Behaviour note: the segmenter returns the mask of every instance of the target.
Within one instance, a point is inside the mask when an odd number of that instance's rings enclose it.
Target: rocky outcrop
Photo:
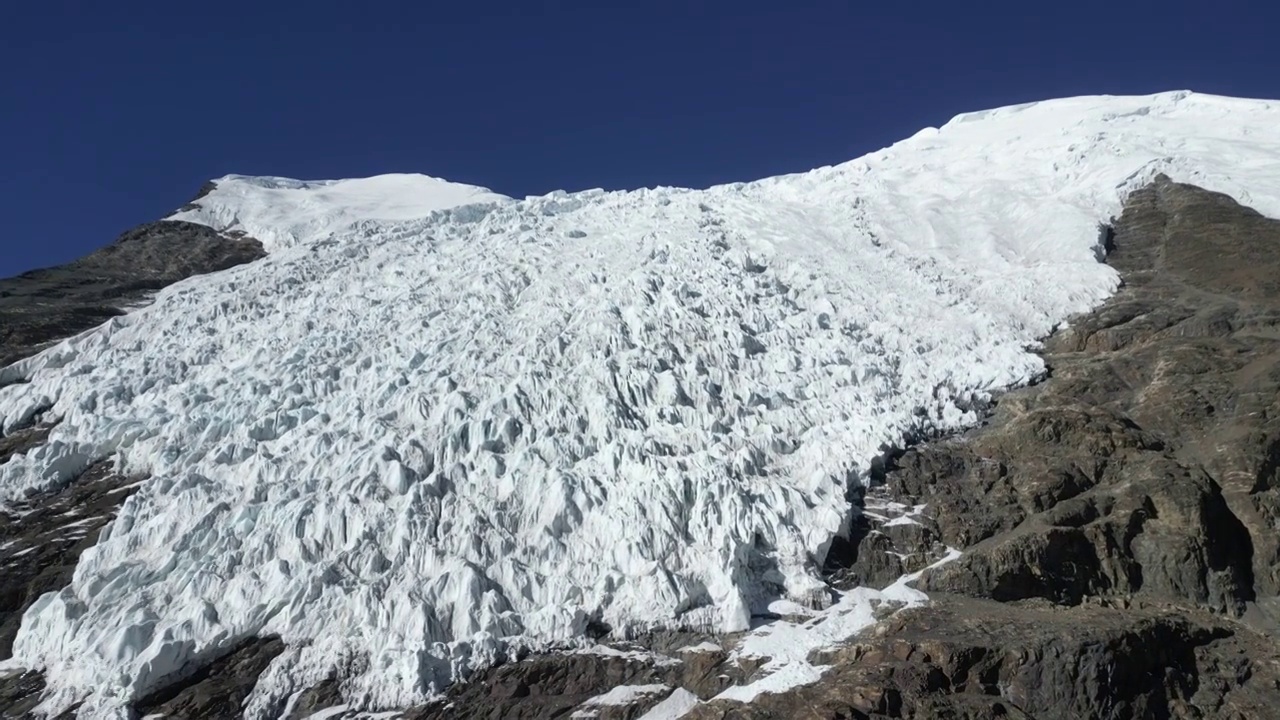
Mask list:
[[[29,272],[0,281],[0,368],[33,354],[55,342],[94,327],[112,317],[123,314],[126,307],[146,300],[151,293],[188,277],[229,268],[264,257],[265,251],[256,239],[226,235],[204,226],[187,222],[166,220],[142,225],[123,234],[111,244],[83,258],[61,266]]]
[[[1126,286],[1098,312],[1080,319],[1048,340],[1044,355],[1053,375],[1047,382],[1003,396],[988,426],[960,437],[915,448],[898,457],[881,490],[903,502],[928,505],[923,536],[967,550],[961,560],[925,574],[920,587],[1004,601],[1040,598],[1073,605],[1090,596],[1137,596],[1240,616],[1252,601],[1277,595],[1278,540],[1272,529],[1280,503],[1275,483],[1280,423],[1280,222],[1268,220],[1224,197],[1163,179],[1134,195],[1116,225],[1111,263],[1122,273]],[[863,552],[874,552],[876,542],[863,538]]]
[[[730,662],[728,651],[700,637],[682,633],[661,633],[624,643],[612,643],[608,651],[537,655],[520,659],[492,668],[474,681],[453,686],[442,700],[404,714],[407,720],[528,720],[576,715],[604,720],[629,720],[639,717],[677,688],[708,698],[742,681],[756,668]],[[598,701],[613,689],[651,687],[655,692],[638,694],[637,700],[620,705]]]
[[[712,718],[938,718],[973,720],[992,718],[1267,718],[1276,698],[1275,652],[1269,641],[1256,633],[1242,632],[1233,623],[1218,616],[1170,607],[1092,602],[1069,608],[1039,600],[1012,604],[937,594],[929,608],[905,611],[880,624],[871,635],[848,646],[822,652],[817,659],[832,666],[821,682],[777,695],[764,695],[748,706],[715,701],[697,707],[686,718],[701,720]]]
[[[139,717],[156,716],[171,718],[234,718],[240,716],[243,702],[249,697],[259,675],[266,670],[271,661],[284,650],[284,643],[277,637],[246,639],[226,654],[194,667],[190,674],[137,701],[134,706]]]

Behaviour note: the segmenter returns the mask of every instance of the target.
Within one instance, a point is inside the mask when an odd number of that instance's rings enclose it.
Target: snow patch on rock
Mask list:
[[[677,720],[684,716],[700,703],[698,696],[691,692],[682,688],[676,688],[670,695],[641,716],[639,720]]]
[[[605,693],[588,699],[572,713],[570,717],[576,719],[595,718],[599,716],[601,707],[618,706],[629,706],[641,700],[657,695],[665,695],[673,691],[671,687],[661,684],[651,684],[649,685],[627,685],[617,686]]]
[[[333,236],[361,223],[396,222],[424,219],[437,212],[459,207],[510,202],[510,198],[481,187],[451,182],[421,174],[387,174],[367,178],[302,181],[285,178],[228,175],[213,181],[213,190],[167,218],[206,225],[223,232],[241,232],[259,240],[269,252],[312,240]]]

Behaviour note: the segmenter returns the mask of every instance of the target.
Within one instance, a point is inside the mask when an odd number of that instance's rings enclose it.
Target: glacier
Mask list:
[[[332,182],[229,176],[175,217],[257,237],[270,252],[262,261],[171,285],[149,304],[0,371],[0,432],[43,414],[59,420],[46,446],[0,465],[0,504],[64,484],[89,462],[112,455],[122,471],[150,476],[80,561],[71,586],[43,597],[26,612],[7,669],[42,668],[48,683],[45,712],[78,706],[80,718],[125,718],[129,701],[250,636],[278,634],[288,646],[260,679],[244,715],[257,719],[336,670],[349,677],[346,701],[364,709],[408,707],[514,651],[581,646],[600,623],[623,635],[661,626],[739,632],[774,601],[820,609],[843,604],[819,577],[824,554],[851,519],[846,493],[886,444],[972,426],[991,393],[1039,378],[1038,339],[1117,290],[1098,231],[1129,193],[1161,173],[1224,193],[1271,216],[1280,215],[1280,103],[1178,92],[1139,97],[1075,97],[966,114],[860,159],[810,172],[704,189],[562,192],[516,200],[479,188],[411,174]]]

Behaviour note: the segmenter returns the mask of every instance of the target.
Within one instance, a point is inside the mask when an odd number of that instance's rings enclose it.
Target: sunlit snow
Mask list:
[[[639,720],[677,720],[684,716],[698,704],[699,700],[696,695],[682,688],[676,688],[670,695],[639,718]]]
[[[299,181],[286,178],[231,175],[215,180],[213,190],[187,208],[175,213],[172,218],[243,233],[260,240],[269,252],[346,230],[360,222],[398,222],[423,219],[438,211],[473,204],[511,202],[511,198],[494,193],[484,188],[455,183],[419,174],[390,174],[367,178],[318,181]]]
[[[814,650],[832,647],[874,624],[877,611],[886,605],[902,608],[919,606],[927,601],[927,595],[908,584],[918,580],[923,570],[904,576],[882,590],[870,588],[857,588],[841,595],[837,603],[802,622],[780,621],[763,626],[745,636],[734,653],[735,657],[751,657],[768,659],[761,669],[761,677],[754,682],[729,688],[714,698],[749,702],[761,693],[777,692],[817,681],[828,668],[808,661]],[[938,567],[959,557],[961,552],[949,547],[947,554],[929,568]]]
[[[588,699],[575,711],[569,717],[574,720],[581,720],[589,718],[595,718],[599,716],[601,707],[631,705],[645,699],[655,696],[660,696],[664,697],[672,691],[671,687],[660,684],[650,684],[648,685],[621,685],[613,688],[606,693]]]
[[[85,552],[68,589],[42,597],[26,614],[8,666],[43,668],[51,690],[43,708],[56,711],[82,700],[81,718],[125,717],[124,705],[185,666],[254,635],[279,634],[289,646],[258,683],[245,714],[257,719],[336,670],[352,674],[351,706],[388,709],[417,703],[516,645],[537,648],[582,642],[589,621],[607,623],[617,634],[659,625],[737,632],[775,600],[819,608],[832,597],[817,573],[830,541],[850,521],[845,491],[880,448],[910,433],[960,428],[977,421],[970,403],[1043,372],[1031,345],[1071,314],[1090,309],[1116,288],[1116,274],[1100,263],[1098,224],[1117,212],[1125,195],[1160,173],[1228,193],[1270,215],[1280,214],[1280,104],[1174,93],[1142,98],[1078,98],[965,115],[862,159],[814,172],[704,190],[562,193],[519,201],[417,175],[316,183],[231,176],[180,218],[258,236],[272,252],[264,261],[172,285],[149,305],[0,372],[0,428],[12,428],[48,406],[60,421],[47,446],[0,466],[0,502],[63,483],[91,461],[114,452],[126,472],[151,474],[95,547]]]

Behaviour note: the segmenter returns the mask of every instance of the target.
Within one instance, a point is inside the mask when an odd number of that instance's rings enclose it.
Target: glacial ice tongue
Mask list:
[[[45,406],[59,419],[48,447],[0,465],[0,503],[67,482],[79,464],[114,453],[123,470],[151,476],[80,562],[70,587],[42,597],[24,616],[9,667],[43,668],[50,687],[44,708],[56,712],[82,700],[80,718],[123,717],[129,700],[251,635],[279,634],[289,646],[258,682],[245,716],[266,717],[290,695],[338,670],[353,675],[350,702],[363,707],[402,707],[419,701],[515,647],[545,648],[579,642],[592,621],[626,632],[660,625],[738,631],[772,601],[830,602],[818,572],[829,542],[850,520],[845,491],[885,442],[973,424],[972,402],[1044,371],[1033,344],[1072,314],[1089,310],[1116,288],[1116,274],[1099,262],[1098,225],[1117,212],[1125,195],[1160,172],[1232,195],[1266,213],[1280,215],[1280,104],[1176,93],[1144,97],[1076,98],[971,114],[849,163],[796,175],[703,190],[561,193],[516,202],[475,188],[400,176],[320,183],[232,176],[178,217],[251,234],[269,244],[267,259],[166,288],[152,304],[4,370],[13,383],[0,389],[0,428],[11,428]]]

